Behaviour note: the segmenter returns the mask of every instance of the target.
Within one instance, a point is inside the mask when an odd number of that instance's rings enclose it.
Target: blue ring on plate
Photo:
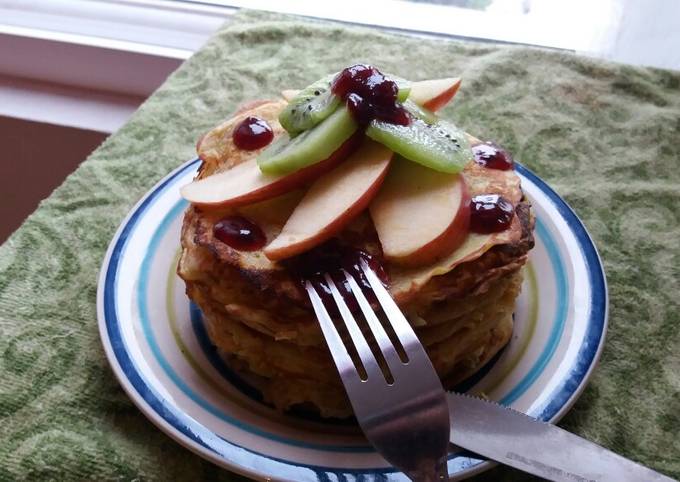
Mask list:
[[[608,321],[608,294],[606,278],[601,260],[593,241],[583,223],[573,210],[556,192],[534,173],[521,164],[516,163],[515,169],[539,188],[551,201],[560,214],[565,220],[575,236],[584,258],[591,288],[591,297],[589,301],[591,309],[583,344],[580,348],[576,365],[572,367],[571,372],[561,385],[554,390],[550,397],[551,400],[536,417],[548,422],[564,408],[570,406],[583,388],[581,382],[595,366],[603,343]]]
[[[556,279],[557,293],[564,293],[564,296],[559,296],[555,314],[555,321],[546,345],[541,354],[529,371],[511,391],[498,402],[503,405],[509,405],[521,397],[543,372],[545,368],[552,358],[562,336],[568,309],[565,299],[569,297],[569,288],[561,259],[559,253],[555,248],[555,242],[545,225],[537,217],[535,226],[535,230],[539,238],[547,240],[546,248]]]
[[[342,470],[295,463],[245,449],[214,434],[183,413],[179,413],[166,404],[156,391],[143,380],[137,368],[127,352],[120,331],[120,327],[115,308],[115,282],[121,256],[129,238],[130,233],[141,215],[145,212],[159,192],[176,177],[200,162],[197,158],[178,168],[157,184],[138,204],[120,229],[110,250],[110,255],[104,278],[103,297],[103,308],[106,330],[112,350],[122,371],[144,402],[172,428],[193,442],[224,459],[233,461],[237,468],[257,473],[263,470],[286,477],[301,478],[300,470],[310,470],[317,480],[325,480],[332,474],[362,475],[369,474],[380,476],[394,472],[390,470]],[[545,407],[539,418],[549,420],[578,393],[580,383],[592,368],[602,342],[607,320],[607,297],[606,282],[600,260],[594,245],[584,226],[573,211],[556,193],[534,174],[523,166],[516,164],[517,171],[529,179],[545,193],[572,229],[584,256],[592,288],[591,310],[585,340],[579,352],[578,363],[562,386],[555,390],[552,402]],[[461,469],[467,469],[476,465],[482,460],[469,458]]]

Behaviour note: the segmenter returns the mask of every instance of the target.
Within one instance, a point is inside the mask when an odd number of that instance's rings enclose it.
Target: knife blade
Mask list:
[[[626,482],[670,482],[674,480],[549,423],[539,421],[524,414],[496,403],[467,395],[447,393],[451,424],[450,440],[453,444],[498,462],[555,482],[603,482],[607,481]]]

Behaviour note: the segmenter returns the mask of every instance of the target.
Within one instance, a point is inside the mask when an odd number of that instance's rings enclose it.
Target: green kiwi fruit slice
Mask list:
[[[331,92],[331,83],[338,73],[334,73],[319,80],[302,90],[292,99],[279,115],[279,121],[284,129],[293,137],[304,131],[308,130],[321,122],[333,113],[341,104],[341,99]],[[385,73],[385,76],[396,82],[399,88],[398,101],[406,101],[411,89],[409,81]]]
[[[423,121],[428,124],[433,124],[437,122],[438,118],[435,113],[426,108],[421,106],[417,104],[411,100],[407,99],[402,102],[402,106],[414,117]]]
[[[393,74],[383,73],[384,76],[396,83],[398,88],[397,101],[404,102],[408,97],[410,93],[411,89],[411,82],[400,77],[392,75]]]
[[[451,173],[457,173],[463,170],[464,166],[473,159],[473,153],[464,132],[453,124],[443,120],[433,124],[428,124],[422,120],[416,118],[407,126],[392,124],[376,120],[371,121],[366,131],[366,135],[372,139],[383,144],[395,152],[408,159],[440,172]]]
[[[332,74],[317,81],[299,92],[294,99],[292,99],[279,115],[279,121],[286,131],[292,136],[296,135],[315,126],[331,115],[341,105],[341,100],[331,92],[330,86],[332,81],[336,74]]]
[[[279,175],[289,173],[328,158],[357,130],[358,126],[347,109],[343,106],[338,109],[316,126],[293,137],[284,135],[275,141],[258,156],[257,163],[263,173]]]

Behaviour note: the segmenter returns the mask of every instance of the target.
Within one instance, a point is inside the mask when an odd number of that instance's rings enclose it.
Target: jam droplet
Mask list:
[[[352,275],[370,303],[378,303],[361,266],[362,259],[373,270],[384,285],[388,285],[388,277],[379,260],[375,257],[364,251],[357,248],[340,244],[335,238],[323,244],[284,262],[286,266],[298,279],[304,290],[305,282],[310,281],[323,301],[327,309],[334,316],[338,315],[332,295],[324,276],[327,272],[331,276],[348,307],[353,312],[360,309],[344,274],[343,269]]]
[[[246,218],[238,215],[234,215],[225,217],[216,223],[213,228],[214,236],[220,241],[237,250],[244,251],[254,251],[260,249],[265,245],[267,240],[265,235],[259,226]]]
[[[504,170],[509,170],[513,168],[514,162],[510,153],[494,143],[486,142],[487,143],[478,144],[472,147],[473,152],[476,162],[482,166],[493,169]]]
[[[475,196],[471,201],[471,207],[470,230],[479,233],[491,233],[503,231],[510,225],[514,214],[514,208],[511,202],[499,195],[493,194]]]
[[[332,92],[341,98],[356,121],[361,125],[365,125],[373,119],[378,119],[386,122],[403,125],[409,125],[411,117],[402,106],[397,103],[398,87],[396,83],[386,77],[376,68],[368,65],[358,64],[347,68],[340,72],[333,81],[331,88]]]
[[[232,136],[234,143],[238,148],[246,150],[255,150],[263,147],[269,144],[273,139],[273,131],[266,121],[258,117],[250,116],[244,119],[234,130]]]
[[[355,93],[350,93],[346,99],[346,106],[353,117],[359,124],[364,125],[368,124],[372,118],[373,114],[370,104],[361,96]]]

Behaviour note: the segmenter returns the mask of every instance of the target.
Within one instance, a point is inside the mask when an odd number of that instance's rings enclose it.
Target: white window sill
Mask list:
[[[145,98],[91,90],[0,75],[0,116],[10,117],[107,133],[114,132],[128,120]]]
[[[234,9],[218,7],[187,6],[170,1],[100,1],[72,0],[68,2],[7,0],[0,3],[0,115],[112,133],[122,125],[143,101],[230,16]]]
[[[625,62],[675,68],[680,67],[680,56],[666,46],[680,42],[680,30],[677,26],[680,8],[675,0],[650,0],[643,4],[633,0],[534,0],[530,14],[496,10],[484,12],[424,3],[415,4],[397,0],[346,0],[339,2],[308,0],[202,0],[198,1],[148,0],[2,0],[0,4],[0,114],[34,120],[110,132],[122,125],[143,99],[150,95],[179,64],[201,46],[211,34],[239,8],[244,7],[323,18],[409,32],[417,34],[492,40],[565,49]]]

